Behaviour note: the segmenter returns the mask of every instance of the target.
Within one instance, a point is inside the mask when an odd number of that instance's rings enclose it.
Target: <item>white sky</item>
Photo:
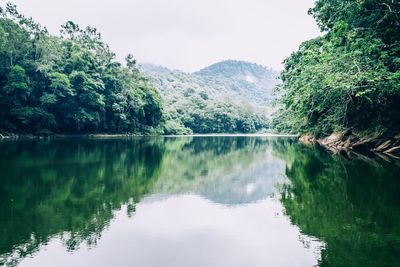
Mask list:
[[[130,52],[141,62],[149,62],[175,69],[180,69],[186,71],[195,71],[201,68],[225,59],[233,59],[244,60],[261,64],[278,70],[282,68],[281,62],[292,52],[296,50],[301,42],[318,36],[320,33],[313,18],[307,14],[308,8],[312,7],[315,0],[106,0],[15,0],[11,2],[17,5],[21,13],[32,17],[50,30],[51,33],[58,33],[60,25],[68,20],[72,20],[82,26],[90,25],[95,27],[101,32],[103,37],[120,59]],[[2,6],[6,1],[0,0]]]

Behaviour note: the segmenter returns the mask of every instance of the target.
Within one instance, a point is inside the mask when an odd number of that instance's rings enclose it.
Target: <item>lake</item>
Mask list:
[[[0,141],[0,265],[13,266],[166,266],[170,267],[241,266],[251,267],[266,266],[400,266],[400,163],[384,156],[368,157],[354,154],[333,155],[320,148],[303,146],[294,138],[284,137],[230,136],[199,137],[112,138],[108,139],[73,138],[57,140]]]

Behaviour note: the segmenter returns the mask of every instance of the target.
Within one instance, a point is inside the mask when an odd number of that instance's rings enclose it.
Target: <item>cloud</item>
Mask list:
[[[307,15],[307,9],[313,5],[314,0],[231,0],[227,1],[221,0],[107,0],[37,0],[33,1],[15,0],[13,1],[25,15],[31,16],[42,24],[48,27],[51,32],[57,33],[60,25],[68,20],[72,20],[82,25],[91,25],[98,28],[119,58],[123,58],[127,53],[133,53],[140,62],[149,62],[187,71],[194,71],[223,59],[236,59],[245,60],[280,69],[282,60],[295,50],[301,42],[317,36],[319,32],[313,18]]]

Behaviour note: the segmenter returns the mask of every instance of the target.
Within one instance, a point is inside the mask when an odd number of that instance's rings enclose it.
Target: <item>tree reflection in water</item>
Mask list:
[[[163,143],[158,140],[66,140],[61,141],[44,141],[10,142],[0,143],[0,169],[1,173],[0,188],[0,247],[1,263],[7,262],[12,265],[22,258],[35,252],[53,236],[59,235],[68,250],[76,250],[83,241],[89,246],[94,246],[113,217],[113,211],[120,209],[123,204],[128,204],[127,213],[132,214],[135,210],[134,206],[151,188],[159,176],[163,153]]]
[[[331,155],[325,151],[315,148],[306,148],[299,144],[286,145],[282,143],[276,143],[274,151],[287,162],[286,174],[291,183],[284,186],[282,192],[281,201],[292,223],[298,226],[305,235],[312,236],[324,241],[326,245],[322,252],[322,256],[319,266],[400,266],[400,170],[398,162],[387,162],[377,159],[372,159],[361,156],[348,157],[339,155]]]

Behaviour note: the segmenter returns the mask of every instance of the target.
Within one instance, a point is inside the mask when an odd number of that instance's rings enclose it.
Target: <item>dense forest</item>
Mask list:
[[[60,37],[50,35],[45,28],[19,13],[14,5],[8,3],[0,12],[0,133],[25,133],[40,134],[63,133],[150,133],[156,131],[162,119],[162,106],[160,97],[157,91],[139,71],[132,55],[126,56],[126,67],[116,61],[114,55],[95,28],[90,27],[82,28],[70,21],[62,26]]]
[[[226,60],[212,65],[193,73],[188,73],[150,64],[141,64],[140,67],[158,89],[165,106],[165,122],[164,132],[170,134],[203,133],[251,133],[265,131],[269,126],[270,116],[273,112],[271,101],[273,97],[273,89],[279,82],[278,73],[263,66],[243,61],[231,60]]]
[[[313,15],[324,35],[320,37],[304,42],[297,51],[284,61],[284,70],[281,76],[283,83],[279,88],[281,96],[281,108],[274,120],[274,126],[280,131],[302,133],[307,132],[317,136],[326,136],[333,132],[350,129],[361,135],[366,134],[389,135],[398,134],[400,127],[400,2],[392,0],[317,0],[314,8],[310,9],[309,13]]]

